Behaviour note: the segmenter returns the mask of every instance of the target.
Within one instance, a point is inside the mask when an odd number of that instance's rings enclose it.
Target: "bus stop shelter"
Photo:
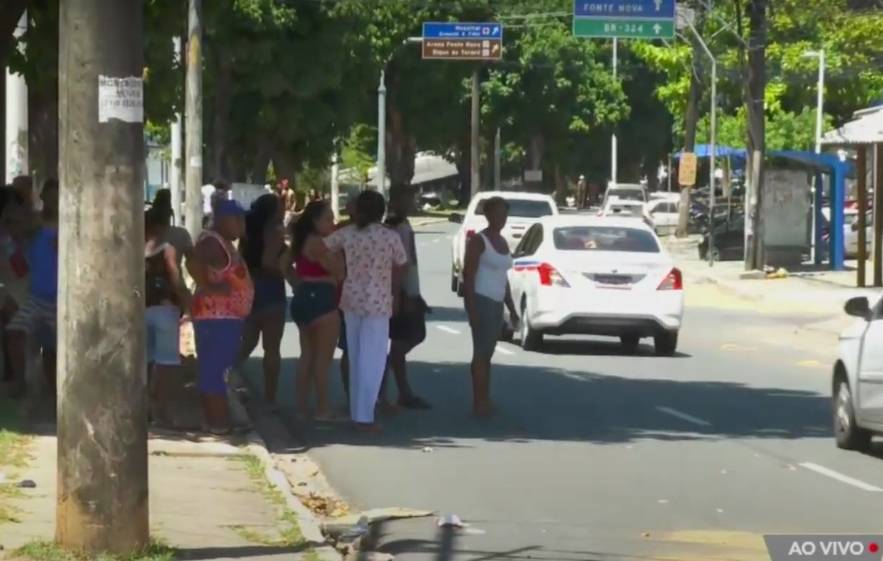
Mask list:
[[[868,189],[869,185],[873,186],[873,281],[874,287],[883,287],[883,105],[859,111],[854,115],[855,119],[824,135],[822,144],[831,147],[838,147],[856,151],[855,163],[857,184],[858,214],[857,230],[858,240],[857,286],[866,287],[866,264]]]
[[[771,158],[793,162],[813,172],[816,176],[816,185],[823,186],[825,176],[828,180],[830,204],[829,245],[828,252],[830,269],[836,271],[844,270],[845,251],[844,224],[846,189],[846,179],[853,176],[855,172],[853,164],[849,161],[843,161],[836,155],[803,151],[778,151],[770,154]],[[817,249],[823,247],[823,226],[825,219],[822,213],[824,188],[815,188],[813,210],[815,214],[813,222],[815,226],[812,235],[816,249],[815,265],[822,265],[822,252]]]

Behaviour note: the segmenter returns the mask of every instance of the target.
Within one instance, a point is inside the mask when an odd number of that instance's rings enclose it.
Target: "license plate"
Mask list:
[[[632,284],[632,276],[612,275],[594,275],[593,279],[596,283],[611,286],[623,287]]]

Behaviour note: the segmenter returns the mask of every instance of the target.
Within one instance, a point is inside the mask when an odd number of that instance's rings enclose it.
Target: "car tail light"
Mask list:
[[[547,263],[542,263],[536,267],[536,269],[539,275],[541,285],[546,286],[552,286],[567,287],[571,286],[567,282],[554,267]]]
[[[683,290],[683,278],[682,273],[678,268],[673,268],[660,284],[657,290]]]

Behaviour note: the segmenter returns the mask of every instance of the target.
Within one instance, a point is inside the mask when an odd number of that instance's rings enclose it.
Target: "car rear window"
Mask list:
[[[640,190],[622,189],[615,189],[610,191],[609,196],[611,198],[617,198],[621,200],[641,201],[642,203],[645,199],[644,192]]]
[[[539,218],[553,215],[554,211],[551,205],[546,201],[522,199],[506,199],[509,206],[509,216],[521,218]],[[483,209],[486,198],[477,202],[474,213],[477,215],[483,214]]]
[[[645,253],[660,253],[660,248],[653,234],[646,230],[624,227],[614,227],[575,226],[556,228],[553,233],[555,249],[567,251],[615,251]]]

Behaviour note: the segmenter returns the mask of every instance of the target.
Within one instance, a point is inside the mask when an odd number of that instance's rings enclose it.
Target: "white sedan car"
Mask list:
[[[642,337],[653,337],[657,354],[669,356],[676,352],[684,307],[682,274],[662,247],[654,231],[640,219],[567,215],[544,218],[530,228],[514,253],[515,262],[509,276],[514,302],[520,311],[519,338],[525,350],[540,350],[544,335],[585,334],[618,337],[627,351],[635,352]]]
[[[883,434],[883,298],[872,309],[867,297],[856,297],[846,303],[846,313],[861,319],[841,334],[839,358],[834,367],[832,381],[835,440],[839,448],[864,451],[870,448],[872,434]]]

